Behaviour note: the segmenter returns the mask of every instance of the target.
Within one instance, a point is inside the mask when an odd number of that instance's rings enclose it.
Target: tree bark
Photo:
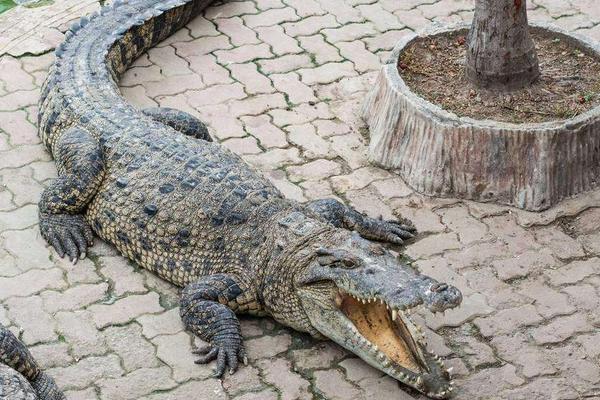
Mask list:
[[[467,78],[479,87],[509,91],[527,86],[535,81],[540,75],[539,65],[534,43],[529,33],[526,6],[526,0],[476,0],[476,5],[474,18],[469,36],[466,66]]]

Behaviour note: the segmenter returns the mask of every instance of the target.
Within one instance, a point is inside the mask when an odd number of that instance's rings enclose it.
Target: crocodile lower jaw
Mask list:
[[[450,395],[454,388],[453,381],[449,380],[450,370],[446,370],[441,358],[426,349],[426,341],[421,328],[408,317],[412,309],[401,310],[394,308],[390,308],[383,300],[374,298],[361,298],[339,289],[335,299],[335,304],[348,320],[354,344],[379,362],[376,367],[403,383],[419,390],[433,398],[444,398]],[[439,372],[443,374],[445,383],[440,385],[440,389],[432,392],[425,387],[425,374],[431,374],[432,365]]]

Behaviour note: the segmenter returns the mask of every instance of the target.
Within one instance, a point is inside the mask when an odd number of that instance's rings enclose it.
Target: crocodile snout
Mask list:
[[[462,294],[456,287],[443,283],[434,283],[424,292],[424,304],[433,312],[441,312],[458,306],[462,300]]]

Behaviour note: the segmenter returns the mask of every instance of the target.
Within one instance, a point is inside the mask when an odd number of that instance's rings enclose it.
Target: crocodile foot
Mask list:
[[[413,238],[416,233],[416,229],[410,220],[402,218],[398,220],[385,220],[381,217],[377,219],[365,217],[363,220],[358,222],[355,228],[361,236],[369,239],[396,244],[403,244],[405,240]]]
[[[75,264],[80,259],[85,258],[88,247],[93,244],[93,234],[91,229],[85,221],[83,215],[53,214],[48,214],[40,213],[40,230],[44,238],[49,244],[53,246],[61,258],[68,254],[70,260]]]
[[[230,343],[216,344],[209,344],[192,351],[192,353],[200,357],[194,362],[197,364],[207,364],[217,358],[217,366],[214,375],[216,377],[222,377],[227,365],[229,366],[229,373],[232,374],[236,371],[240,360],[246,365],[248,364],[247,355],[242,343],[235,340]]]

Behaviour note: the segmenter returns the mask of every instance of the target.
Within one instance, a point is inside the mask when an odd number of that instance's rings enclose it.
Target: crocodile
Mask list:
[[[58,388],[54,380],[41,369],[29,351],[21,341],[16,338],[12,332],[0,323],[0,399],[13,400],[66,400],[65,396]]]
[[[216,360],[215,375],[221,377],[226,369],[232,374],[247,358],[236,313],[271,317],[284,325],[322,339],[331,339],[396,380],[435,398],[449,397],[454,385],[440,357],[428,350],[420,328],[409,317],[410,310],[422,304],[434,313],[458,306],[462,299],[459,289],[420,274],[397,257],[388,247],[402,244],[416,234],[410,220],[371,218],[331,198],[302,203],[285,198],[273,184],[234,153],[213,141],[205,125],[193,115],[170,108],[137,109],[122,98],[117,85],[120,77],[136,58],[198,16],[212,1],[206,0],[119,0],[74,23],[66,33],[65,41],[55,49],[56,59],[42,88],[38,121],[39,136],[57,164],[58,176],[43,192],[39,204],[40,231],[61,258],[67,256],[74,262],[85,257],[95,235],[115,246],[126,257],[181,289],[180,315],[185,327],[208,344],[195,350],[198,364]]]

